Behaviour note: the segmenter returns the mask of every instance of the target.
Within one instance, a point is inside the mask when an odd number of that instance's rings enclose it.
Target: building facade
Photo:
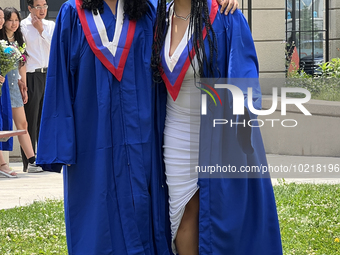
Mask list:
[[[251,28],[257,51],[260,67],[260,78],[285,78],[286,74],[286,54],[289,45],[294,45],[298,52],[300,60],[308,58],[312,61],[319,59],[326,61],[336,57],[340,58],[340,0],[238,0],[240,4],[240,8],[246,17]],[[28,16],[27,4],[27,0],[1,0],[0,7],[13,6],[20,10],[23,17]],[[66,1],[62,0],[49,0],[49,19],[55,19],[58,13],[59,8]],[[16,141],[15,149],[10,156],[19,156],[19,146]],[[262,88],[264,94],[271,94],[271,88]]]
[[[247,19],[251,28],[255,42],[260,64],[260,73],[263,78],[269,77],[273,78],[280,77],[285,77],[286,69],[285,53],[288,45],[294,44],[298,51],[300,59],[309,56],[315,57],[320,55],[325,62],[335,57],[340,57],[340,0],[239,0],[240,7]],[[1,7],[13,6],[20,10],[23,17],[28,16],[27,4],[27,0],[1,0]],[[51,0],[48,2],[49,6],[48,19],[55,19],[61,6],[66,0]]]

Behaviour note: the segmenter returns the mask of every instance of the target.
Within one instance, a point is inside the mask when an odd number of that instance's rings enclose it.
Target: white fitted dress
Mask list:
[[[194,75],[194,71],[191,64],[186,74],[176,101],[173,100],[169,93],[167,97],[166,116],[164,135],[164,157],[166,172],[167,183],[169,190],[169,209],[171,225],[172,241],[172,248],[174,253],[176,253],[176,248],[174,242],[186,205],[199,188],[197,184],[198,179],[198,175],[195,171],[195,167],[198,163],[199,138],[200,116],[200,90],[195,87]],[[171,57],[169,57],[171,30],[171,24],[165,40],[164,52],[166,61],[171,71],[183,50],[187,50],[187,38],[188,28],[180,43]],[[172,9],[170,9],[169,18],[172,17]],[[200,80],[196,77],[196,82]],[[170,18],[170,24],[173,22]]]

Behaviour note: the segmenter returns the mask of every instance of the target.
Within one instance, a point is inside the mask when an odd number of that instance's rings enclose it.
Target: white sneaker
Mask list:
[[[33,164],[29,163],[28,162],[27,172],[30,173],[36,173],[43,172],[43,169],[39,166],[37,166],[35,162]]]

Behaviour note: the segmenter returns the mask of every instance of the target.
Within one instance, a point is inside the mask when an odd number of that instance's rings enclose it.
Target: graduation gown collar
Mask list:
[[[123,74],[125,65],[134,37],[136,25],[136,21],[130,21],[126,15],[124,15],[124,0],[118,0],[117,17],[113,41],[109,41],[104,23],[99,12],[98,15],[94,15],[93,11],[86,10],[81,8],[83,0],[76,0],[76,6],[80,21],[86,38],[92,51],[105,67],[116,77],[118,81],[121,81]]]
[[[186,73],[191,63],[190,64],[189,51],[193,60],[196,54],[192,44],[192,40],[188,40],[186,47],[182,47],[183,38],[181,42],[173,54],[171,64],[168,59],[170,46],[165,41],[163,48],[161,52],[161,64],[163,68],[162,78],[166,86],[169,93],[174,101],[177,99],[180,89]],[[218,3],[214,0],[208,0],[208,5],[210,16],[211,25],[214,21],[218,10]],[[173,21],[170,15],[172,15],[172,10],[173,2],[169,4],[167,12],[168,12],[169,22]],[[206,36],[206,29],[204,26],[203,31],[203,41]],[[183,50],[176,58],[175,54],[179,50]],[[184,36],[186,40],[188,34],[188,28]],[[167,33],[171,33],[171,24],[167,32]]]

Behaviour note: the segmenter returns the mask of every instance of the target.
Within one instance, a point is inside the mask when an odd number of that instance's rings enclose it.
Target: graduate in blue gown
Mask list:
[[[2,86],[2,94],[0,98],[0,130],[3,131],[11,131],[12,129],[12,111],[10,99],[9,89],[7,79],[5,79],[5,81]],[[12,151],[13,147],[13,138],[11,138],[6,142],[0,142],[0,150],[8,151]]]
[[[197,73],[202,77],[213,78],[214,84],[210,84],[211,89],[207,86],[201,86],[216,98],[217,104],[212,103],[208,104],[207,115],[201,115],[199,157],[199,166],[235,166],[237,170],[242,166],[267,166],[265,151],[257,121],[253,121],[252,127],[241,125],[223,125],[213,128],[213,119],[226,119],[241,123],[256,119],[255,115],[249,111],[247,100],[247,87],[253,88],[252,102],[256,109],[261,109],[261,92],[258,80],[258,63],[255,48],[249,27],[242,13],[238,11],[233,15],[223,16],[218,11],[218,6],[212,0],[191,0],[191,20],[189,26],[194,23],[196,27],[192,26],[194,33],[186,48],[178,58],[177,63],[171,71],[164,59],[164,37],[167,27],[166,20],[165,0],[160,0],[158,4],[158,16],[152,64],[155,70],[155,79],[163,78],[163,82],[157,86],[158,130],[161,135],[164,129],[165,107],[168,92],[175,101],[180,91],[182,81],[196,52],[203,49],[198,45],[204,45],[203,53],[197,59],[199,69]],[[279,225],[274,195],[269,174],[256,173],[250,174],[246,173],[230,174],[219,173],[212,175],[208,173],[200,173],[198,177],[199,194],[198,225],[198,250],[200,255],[282,255],[282,249]],[[212,90],[214,85],[228,83],[236,86],[243,91],[245,104],[245,114],[233,115],[233,97],[227,89]],[[206,37],[206,27],[211,24],[209,32]],[[206,17],[209,13],[210,24]],[[189,13],[190,9],[182,12]],[[221,103],[217,98],[217,93]]]
[[[51,51],[38,146],[37,163],[48,171],[60,172],[63,165],[66,233],[69,254],[82,255],[136,255],[169,254],[169,242],[166,191],[162,170],[159,166],[161,162],[161,154],[153,144],[161,144],[154,136],[154,97],[152,85],[152,75],[150,66],[155,12],[155,8],[149,1],[118,1],[115,16],[106,1],[90,1],[70,0],[62,6],[57,19],[51,46]],[[88,10],[97,5],[100,12]]]

